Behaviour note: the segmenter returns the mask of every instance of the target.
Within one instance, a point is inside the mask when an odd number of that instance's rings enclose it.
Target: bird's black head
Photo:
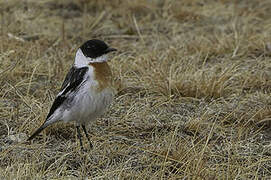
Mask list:
[[[111,48],[104,42],[100,40],[96,39],[92,39],[85,42],[80,48],[83,53],[86,57],[92,58],[96,58],[108,53],[112,51],[116,51],[116,49],[112,48]]]

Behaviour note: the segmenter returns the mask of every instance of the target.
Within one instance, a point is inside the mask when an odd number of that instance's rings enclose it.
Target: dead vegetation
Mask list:
[[[138,0],[134,1],[112,0],[78,1],[70,0],[66,1],[2,0],[0,4],[0,98],[0,179],[24,179],[35,178],[56,179],[79,178],[106,179],[262,179],[271,177],[271,156],[270,152],[271,134],[270,128],[271,112],[271,2],[267,0],[243,1],[214,0],[176,1],[144,1]],[[118,93],[109,111],[89,127],[95,149],[81,153],[72,124],[58,124],[46,129],[42,135],[30,144],[25,142],[26,138],[42,123],[59,88],[67,71],[73,62],[75,51],[82,42],[92,38],[101,38],[120,51],[112,57],[110,64],[115,76],[115,83]]]

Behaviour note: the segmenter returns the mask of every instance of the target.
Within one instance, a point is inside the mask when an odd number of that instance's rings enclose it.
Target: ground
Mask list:
[[[77,178],[102,179],[271,179],[271,4],[270,0],[233,1],[227,0],[164,0],[136,1],[114,0],[68,0],[64,1],[42,0],[0,0],[0,130],[0,179],[27,179],[31,178],[56,179],[73,179]],[[114,76],[114,84],[118,92],[113,103],[105,115],[88,126],[94,148],[89,150],[86,138],[84,138],[85,151],[80,150],[74,125],[59,123],[49,127],[31,142],[26,142],[27,138],[42,124],[59,89],[66,74],[73,63],[76,50],[85,41],[94,38],[102,39],[112,47],[117,48],[118,52],[110,55],[110,63]]]

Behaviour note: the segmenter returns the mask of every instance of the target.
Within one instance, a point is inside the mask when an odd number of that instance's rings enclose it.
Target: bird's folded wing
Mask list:
[[[88,70],[88,67],[77,68],[73,66],[68,73],[62,85],[61,90],[54,101],[54,102],[47,116],[46,120],[59,108],[60,108],[61,105],[68,100],[68,101],[72,101],[73,98],[78,89],[84,84],[85,80],[86,80],[85,75]]]

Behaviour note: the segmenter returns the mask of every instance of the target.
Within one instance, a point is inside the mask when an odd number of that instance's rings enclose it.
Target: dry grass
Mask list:
[[[140,0],[134,1],[112,0],[79,1],[71,0],[66,1],[2,0],[0,4],[0,97],[0,179],[27,179],[31,178],[56,179],[78,178],[107,179],[271,179],[271,133],[270,129],[271,111],[271,5],[270,0],[238,1],[189,0],[179,1],[161,0],[147,1]],[[73,62],[75,51],[82,42],[92,38],[102,39],[119,50],[110,63],[115,76],[115,84],[118,91],[115,101],[105,115],[89,126],[95,148],[86,152],[80,152],[72,124],[58,124],[46,129],[32,144],[25,143],[25,139],[42,123],[59,88],[66,73]]]

